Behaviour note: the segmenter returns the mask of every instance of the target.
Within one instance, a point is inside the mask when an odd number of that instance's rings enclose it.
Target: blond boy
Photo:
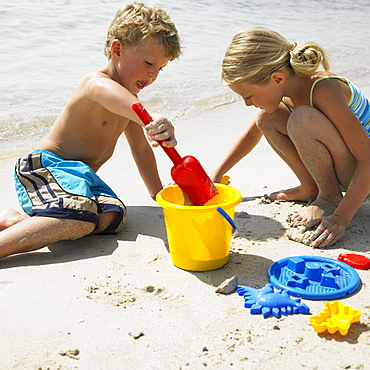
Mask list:
[[[108,30],[105,51],[108,61],[103,68],[86,76],[78,85],[46,138],[42,140],[37,150],[19,159],[16,165],[15,178],[18,198],[26,214],[22,214],[11,208],[0,215],[0,258],[13,254],[37,249],[61,240],[76,239],[90,234],[103,233],[116,233],[122,230],[126,217],[126,208],[116,195],[95,173],[112,155],[120,134],[125,134],[138,169],[150,195],[154,197],[162,188],[153,151],[145,135],[141,122],[131,108],[132,104],[138,102],[137,94],[155,81],[162,68],[181,54],[180,40],[175,26],[166,12],[156,7],[135,3],[121,8],[117,13]],[[153,146],[157,146],[159,140],[167,147],[176,146],[173,127],[167,119],[152,111],[154,121],[144,129]]]

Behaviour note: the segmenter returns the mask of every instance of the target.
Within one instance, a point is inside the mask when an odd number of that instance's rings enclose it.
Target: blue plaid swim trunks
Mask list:
[[[66,160],[53,153],[43,150],[36,150],[30,154],[19,158],[16,164],[14,177],[16,191],[19,202],[25,213],[31,216],[39,216],[71,219],[90,222],[99,227],[98,214],[108,212],[118,212],[119,216],[101,233],[108,234],[113,234],[122,230],[127,211],[125,206],[109,186],[103,182],[97,174],[87,165],[80,161]]]

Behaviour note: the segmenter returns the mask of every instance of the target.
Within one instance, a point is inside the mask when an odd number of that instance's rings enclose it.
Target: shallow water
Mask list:
[[[368,64],[370,57],[370,35],[368,31],[368,20],[370,12],[370,2],[366,0],[353,1],[343,0],[308,0],[304,1],[288,0],[281,2],[265,0],[240,1],[224,0],[182,1],[164,0],[159,3],[167,10],[176,24],[184,47],[184,55],[166,67],[154,84],[140,93],[140,99],[172,119],[175,124],[185,124],[187,119],[219,105],[232,102],[237,98],[220,81],[220,67],[224,52],[234,34],[241,29],[257,25],[268,27],[281,33],[291,41],[315,40],[329,52],[333,72],[348,77],[360,86],[370,85],[370,68]],[[117,9],[127,2],[96,0],[64,0],[34,1],[14,0],[1,6],[0,11],[0,140],[1,148],[0,159],[23,153],[33,148],[48,131],[77,83],[84,75],[102,67],[105,63],[103,48],[107,28]]]

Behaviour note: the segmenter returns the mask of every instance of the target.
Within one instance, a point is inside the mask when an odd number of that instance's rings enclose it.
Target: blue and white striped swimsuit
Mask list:
[[[347,83],[351,90],[351,98],[348,104],[349,107],[359,120],[370,138],[370,101],[365,96],[361,90],[350,81],[343,77],[337,76],[331,75],[333,76],[327,76],[321,77],[314,81],[311,88],[310,95],[310,104],[313,108],[313,102],[312,98],[313,94],[313,90],[316,83],[324,79],[335,78],[339,79]]]

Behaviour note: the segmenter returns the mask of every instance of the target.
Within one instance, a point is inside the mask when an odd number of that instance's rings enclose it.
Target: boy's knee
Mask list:
[[[117,212],[99,213],[99,221],[100,227],[92,232],[92,234],[116,234],[120,232],[124,227],[127,217],[127,211],[125,210],[122,212]]]
[[[95,227],[94,223],[82,221],[72,223],[69,228],[70,232],[70,237],[66,239],[70,239],[73,240],[81,238],[88,235],[92,233]]]
[[[106,234],[116,234],[122,231],[124,227],[127,218],[127,214],[126,210],[122,213],[115,212],[116,216],[104,231],[103,233]]]
[[[122,217],[122,218],[118,225],[114,230],[114,232],[115,234],[121,232],[123,230],[126,220],[126,216]]]

